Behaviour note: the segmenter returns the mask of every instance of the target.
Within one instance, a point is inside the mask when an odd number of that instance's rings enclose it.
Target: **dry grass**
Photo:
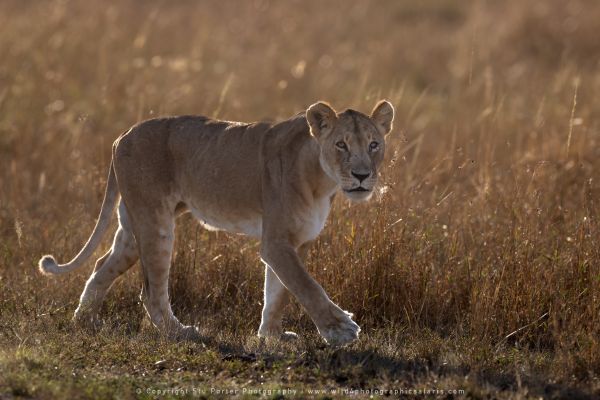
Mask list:
[[[0,285],[0,397],[136,397],[135,387],[191,387],[400,388],[464,389],[474,398],[577,397],[600,396],[600,184],[600,107],[600,42],[597,35],[600,7],[593,1],[354,1],[139,2],[24,2],[8,0],[0,4]],[[97,336],[78,331],[68,323],[89,270],[56,279],[41,278],[34,266],[40,255],[51,250],[63,260],[76,253],[89,234],[98,211],[113,139],[135,122],[155,115],[195,113],[237,120],[289,117],[318,99],[367,111],[382,96],[396,105],[397,117],[380,197],[369,204],[350,207],[338,198],[327,226],[308,257],[308,267],[335,300],[355,313],[364,333],[360,342],[342,351],[323,350],[308,319],[295,304],[285,324],[307,336],[297,344],[260,344],[252,337],[259,323],[262,277],[256,242],[241,237],[203,231],[190,219],[181,219],[171,284],[175,313],[185,322],[196,322],[210,339],[204,344],[166,344],[144,325],[137,297],[140,286],[137,266],[114,286],[103,312],[105,327]]]

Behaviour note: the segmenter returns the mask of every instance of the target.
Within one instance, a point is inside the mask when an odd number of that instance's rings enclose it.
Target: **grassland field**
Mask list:
[[[600,399],[600,77],[599,2],[591,0],[546,1],[436,0],[138,1],[0,1],[0,399],[270,398],[343,398]],[[187,215],[179,219],[169,287],[174,311],[183,323],[198,325],[205,340],[175,344],[161,337],[146,319],[140,300],[140,268],[138,264],[115,283],[102,309],[102,328],[94,333],[73,326],[70,320],[93,264],[69,275],[49,279],[37,272],[37,260],[48,251],[65,261],[78,252],[92,230],[100,207],[114,139],[136,122],[162,115],[194,114],[239,121],[286,119],[318,100],[367,112],[383,97],[395,105],[396,117],[376,197],[369,203],[352,205],[338,195],[326,226],[307,256],[307,267],[337,303],[353,312],[362,329],[360,341],[340,350],[326,347],[298,303],[290,305],[283,324],[301,335],[296,342],[260,341],[256,336],[261,311],[263,276],[258,242],[241,236],[204,230]],[[102,250],[111,242],[107,234]]]

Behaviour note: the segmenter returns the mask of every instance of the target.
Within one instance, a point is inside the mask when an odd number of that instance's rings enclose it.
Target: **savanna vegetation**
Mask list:
[[[508,1],[392,0],[339,1],[66,1],[29,2],[4,0],[0,5],[0,398],[64,398],[295,397],[400,396],[434,398],[600,398],[600,75],[599,4],[592,0]],[[173,344],[163,339],[148,323],[139,300],[141,281],[138,265],[115,283],[102,310],[103,326],[97,333],[81,330],[69,321],[92,266],[52,280],[37,272],[37,260],[48,251],[64,261],[76,254],[91,232],[100,206],[114,139],[137,121],[161,115],[200,114],[231,120],[285,119],[323,98],[339,109],[350,107],[368,113],[379,98],[387,98],[396,106],[396,119],[377,196],[369,203],[352,205],[338,195],[326,227],[308,255],[307,267],[338,304],[354,313],[363,330],[359,342],[339,350],[324,346],[311,322],[296,303],[290,307],[284,326],[301,334],[295,343],[261,342],[255,335],[260,320],[263,274],[256,241],[222,232],[208,232],[187,216],[180,219],[170,285],[174,310],[182,322],[197,324],[206,340]]]

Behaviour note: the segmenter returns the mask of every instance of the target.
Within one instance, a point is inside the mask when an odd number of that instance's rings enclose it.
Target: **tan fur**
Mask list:
[[[290,293],[302,304],[327,342],[339,345],[356,340],[360,329],[347,313],[332,302],[323,289],[307,272],[299,254],[304,253],[308,242],[315,239],[324,226],[334,193],[339,189],[351,200],[360,201],[370,197],[377,180],[377,170],[383,159],[386,134],[391,130],[394,111],[390,103],[383,101],[377,104],[370,116],[351,110],[337,113],[326,103],[320,102],[313,105],[304,113],[277,124],[228,122],[193,116],[155,119],[139,123],[115,141],[104,202],[96,228],[80,253],[68,264],[58,265],[50,255],[40,259],[40,269],[47,274],[67,272],[81,266],[98,245],[109,224],[111,212],[118,203],[119,225],[112,247],[98,262],[83,292],[74,318],[79,321],[96,323],[98,310],[112,282],[140,258],[144,280],[142,295],[144,306],[154,325],[174,338],[186,338],[197,334],[193,327],[183,326],[172,313],[168,293],[168,277],[174,238],[175,219],[180,213],[191,212],[205,227],[247,234],[261,239],[261,257],[265,264],[265,300],[259,336],[282,335],[281,318]]]

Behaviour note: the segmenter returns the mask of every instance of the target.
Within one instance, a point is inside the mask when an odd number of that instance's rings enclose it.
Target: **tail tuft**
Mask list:
[[[52,275],[57,274],[61,272],[59,267],[55,259],[52,255],[45,255],[39,261],[38,265],[40,272],[46,275]]]

